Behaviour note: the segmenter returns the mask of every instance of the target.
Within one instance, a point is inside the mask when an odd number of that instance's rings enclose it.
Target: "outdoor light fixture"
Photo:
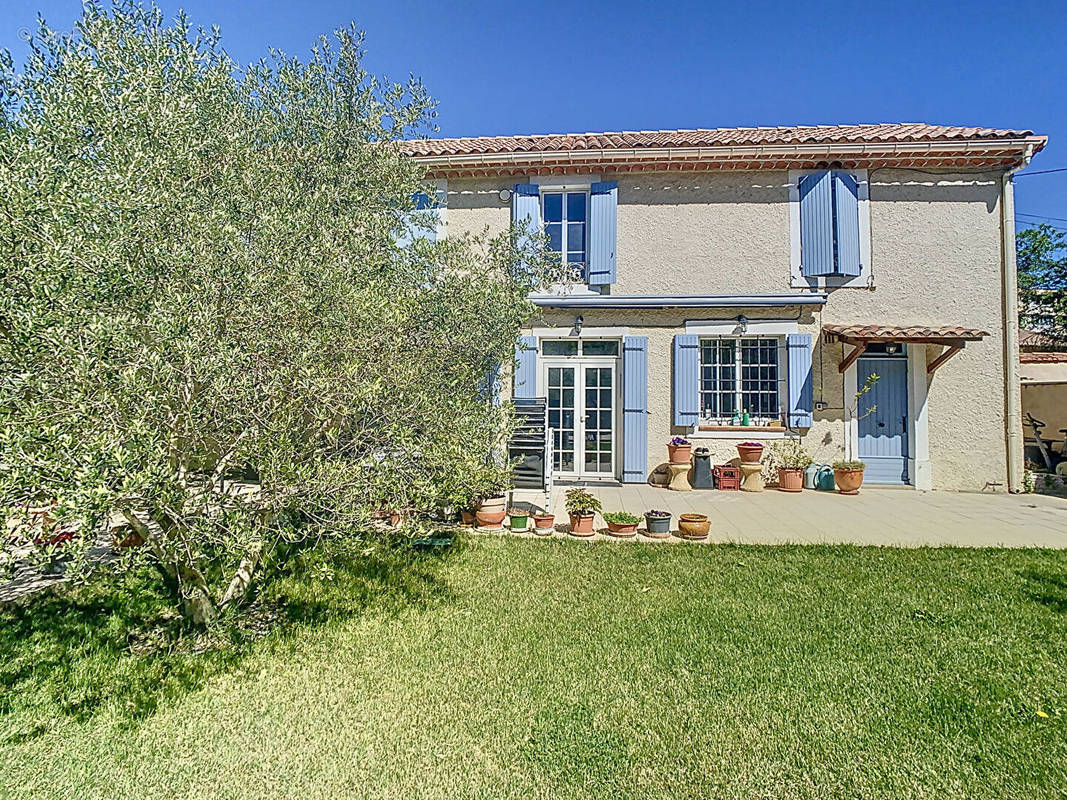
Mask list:
[[[501,202],[507,202],[511,200],[512,194],[512,190],[504,188],[498,192],[498,196]]]
[[[748,319],[745,315],[741,314],[736,317],[737,322],[740,329],[741,334],[747,333],[748,323]]]
[[[581,333],[584,322],[584,318],[583,315],[577,315],[574,324],[574,328],[576,335],[580,335]]]
[[[899,343],[890,341],[885,343],[885,352],[890,355],[893,355],[899,352],[900,347]]]

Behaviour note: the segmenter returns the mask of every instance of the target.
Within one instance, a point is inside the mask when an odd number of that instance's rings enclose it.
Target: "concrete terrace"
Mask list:
[[[770,489],[761,493],[730,491],[705,491],[675,492],[647,485],[586,485],[602,502],[604,511],[626,511],[641,516],[647,509],[663,509],[675,514],[672,527],[677,528],[677,514],[691,512],[707,514],[712,523],[708,542],[760,544],[851,544],[913,547],[917,546],[1026,547],[1067,548],[1067,499],[1035,494],[921,492],[908,489],[864,487],[856,497],[806,490],[795,495]],[[566,536],[567,515],[563,506],[568,485],[556,486],[552,503],[557,525],[557,536]],[[515,491],[513,505],[539,507],[544,495]],[[594,522],[597,530],[607,529],[599,514]],[[596,539],[614,539],[599,532]],[[652,541],[639,533],[635,540]],[[681,541],[674,536],[666,541]]]

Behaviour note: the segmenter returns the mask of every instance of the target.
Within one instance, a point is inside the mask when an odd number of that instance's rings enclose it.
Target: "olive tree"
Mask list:
[[[363,70],[363,35],[352,27],[322,38],[305,61],[276,53],[242,69],[225,53],[217,30],[196,29],[182,14],[169,23],[157,8],[118,2],[107,8],[90,3],[72,33],[57,33],[40,20],[24,67],[4,53],[0,67],[0,497],[9,528],[46,551],[62,539],[75,564],[109,523],[124,522],[145,542],[134,555],[155,564],[189,618],[202,624],[243,600],[258,571],[282,557],[283,543],[331,535],[358,535],[378,508],[431,509],[468,500],[504,482],[504,469],[492,456],[508,429],[508,408],[493,401],[486,377],[511,359],[519,327],[530,314],[529,291],[558,277],[539,244],[518,235],[465,237],[403,245],[423,176],[394,144],[431,126],[434,106],[418,79],[393,84]],[[49,532],[27,523],[41,507],[54,522]]]

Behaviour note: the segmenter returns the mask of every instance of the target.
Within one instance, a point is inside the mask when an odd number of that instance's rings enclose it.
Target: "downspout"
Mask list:
[[[1014,191],[1013,176],[1016,171],[1025,167],[1030,159],[1032,148],[1028,148],[1027,153],[1020,165],[1004,172],[1001,179],[1001,204],[1003,305],[1005,377],[1006,389],[1006,431],[1008,491],[1014,493],[1021,492],[1023,484],[1023,448],[1019,345],[1019,331],[1017,270],[1014,213]]]

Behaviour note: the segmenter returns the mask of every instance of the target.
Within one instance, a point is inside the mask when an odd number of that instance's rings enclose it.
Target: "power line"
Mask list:
[[[1067,167],[1063,168],[1057,168],[1053,169],[1029,172],[1022,172],[1016,173],[1014,177],[1024,177],[1028,176],[1063,172],[1067,172]]]
[[[1015,216],[1025,217],[1029,217],[1046,220],[1052,220],[1064,222],[1067,222],[1067,218],[1061,218],[1057,217],[1047,216],[1032,214],[1021,212],[1017,212]]]

